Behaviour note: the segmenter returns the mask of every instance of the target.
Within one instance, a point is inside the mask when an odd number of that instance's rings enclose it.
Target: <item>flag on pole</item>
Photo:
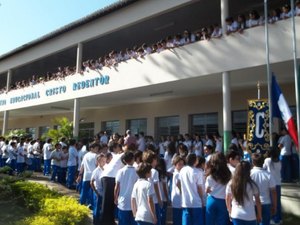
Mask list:
[[[289,107],[287,102],[284,97],[278,84],[274,75],[273,73],[272,78],[272,97],[273,117],[275,117],[282,118],[288,131],[296,146],[298,146],[298,141],[297,130]]]

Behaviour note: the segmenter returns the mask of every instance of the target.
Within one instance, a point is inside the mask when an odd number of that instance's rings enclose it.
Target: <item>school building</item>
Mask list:
[[[123,133],[129,128],[135,133],[141,131],[154,136],[199,132],[203,134],[218,131],[227,140],[231,130],[245,133],[247,124],[247,99],[257,99],[257,81],[261,86],[261,98],[267,98],[267,83],[265,37],[264,25],[244,30],[242,34],[236,33],[217,39],[197,42],[140,58],[128,60],[110,68],[106,67],[98,71],[91,70],[83,74],[77,73],[62,80],[53,80],[21,89],[9,91],[0,95],[0,128],[3,134],[12,129],[21,128],[32,134],[35,138],[39,137],[49,129],[57,126],[51,121],[56,117],[66,116],[74,122],[74,136],[92,136],[101,130]],[[27,80],[33,75],[44,75],[60,66],[77,66],[77,71],[80,70],[82,62],[88,59],[96,59],[113,50],[117,51],[146,43],[150,45],[170,35],[181,33],[186,29],[195,31],[215,23],[224,25],[225,18],[229,15],[235,16],[241,13],[247,14],[253,8],[263,13],[263,1],[259,0],[171,0],[123,0],[109,6],[5,54],[0,57],[0,84],[9,86],[18,80]],[[295,109],[295,88],[293,68],[292,33],[291,18],[269,25],[271,71],[275,73],[278,82],[290,106]],[[281,1],[272,1],[269,8],[281,6]],[[296,19],[296,30],[300,30],[300,17]],[[296,41],[300,44],[300,34]]]

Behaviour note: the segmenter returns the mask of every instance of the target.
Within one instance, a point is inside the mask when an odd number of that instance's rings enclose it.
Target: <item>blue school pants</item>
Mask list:
[[[159,204],[157,204],[159,203],[155,204],[155,214],[156,212],[157,221],[156,225],[161,225],[161,208]]]
[[[202,214],[202,208],[183,208],[182,211],[182,225],[204,225],[203,217],[201,216]]]
[[[95,202],[93,209],[93,221],[94,225],[98,225],[100,222],[101,204],[102,206],[102,196],[96,196],[98,195],[94,192],[93,191],[94,204]]]
[[[12,169],[12,171],[15,171],[16,169],[16,164],[17,164],[15,159],[12,159],[9,165]]]
[[[60,167],[60,169],[58,175],[58,182],[62,184],[66,184],[66,180],[67,168],[65,167]]]
[[[291,156],[289,155],[280,155],[280,159],[282,164],[281,173],[281,177],[283,182],[290,182],[291,180]]]
[[[262,204],[262,221],[258,224],[261,225],[270,225],[271,215],[271,205],[269,204]]]
[[[2,155],[0,155],[0,167],[3,167]]]
[[[182,225],[182,208],[172,208],[172,215],[173,221],[173,225]]]
[[[168,202],[163,202],[163,206],[160,210],[161,223],[159,224],[163,225],[166,225],[167,214],[167,210]]]
[[[257,225],[257,224],[256,220],[251,221],[247,221],[238,219],[232,219],[233,225]]]
[[[281,187],[282,186],[278,185],[276,187],[277,200],[277,204],[276,213],[272,218],[275,223],[280,223],[281,219],[282,221],[281,210]]]
[[[44,160],[44,176],[50,175],[51,173],[50,169],[51,165],[51,159],[46,159],[48,160]]]
[[[59,175],[59,166],[53,165],[52,166],[52,172],[51,181],[56,181],[56,177],[60,176]]]
[[[206,213],[205,217],[206,223],[208,225],[228,225],[229,223],[229,216],[226,205],[225,199],[219,199],[214,197],[210,195],[207,196]]]
[[[152,223],[140,221],[136,221],[137,223],[137,225],[155,225]]]
[[[17,163],[17,173],[19,174],[23,172],[24,172],[24,163]]]
[[[75,188],[74,181],[75,183],[75,179],[76,169],[78,167],[74,166],[68,166],[67,177],[67,184],[66,184],[68,188]]]
[[[80,194],[80,204],[85,205],[89,205],[93,206],[93,191],[90,184],[90,181],[83,181],[82,184],[82,188]]]
[[[122,210],[118,209],[118,225],[136,225],[136,223],[131,210],[127,211],[128,210]]]
[[[6,162],[8,158],[3,158],[1,159],[2,163],[2,167],[3,167],[7,165]]]

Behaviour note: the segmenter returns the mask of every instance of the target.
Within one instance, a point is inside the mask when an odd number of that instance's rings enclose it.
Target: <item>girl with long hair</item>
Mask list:
[[[229,217],[226,209],[225,196],[225,192],[227,184],[231,178],[231,173],[227,166],[226,158],[223,153],[219,152],[212,155],[210,159],[207,163],[207,177],[205,185],[207,195],[206,212],[205,220],[207,225],[227,225],[229,222]]]
[[[226,204],[229,215],[234,225],[255,225],[261,221],[262,217],[262,211],[261,204],[259,196],[259,189],[256,183],[252,180],[250,176],[251,166],[248,161],[243,161],[237,165],[234,176],[227,186],[226,191]],[[254,196],[255,201],[256,202],[252,201]],[[257,213],[255,211],[255,205],[256,209]]]

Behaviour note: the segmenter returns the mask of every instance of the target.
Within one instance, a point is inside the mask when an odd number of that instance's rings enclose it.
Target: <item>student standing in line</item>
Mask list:
[[[176,156],[173,160],[173,164],[175,168],[174,171],[173,176],[172,189],[171,193],[172,211],[173,225],[182,225],[182,214],[181,199],[181,195],[179,187],[178,188],[177,184],[179,181],[179,177],[180,171],[183,167],[185,163],[185,161],[182,157],[178,156]]]
[[[101,176],[104,169],[104,166],[106,162],[106,158],[105,154],[101,153],[97,156],[97,162],[98,166],[97,167],[92,173],[90,184],[92,189],[93,189],[94,204],[93,215],[93,221],[94,225],[95,225],[99,224],[100,218],[101,207],[102,203],[103,193],[103,189],[101,183]]]
[[[255,182],[251,179],[250,174],[251,166],[248,161],[243,161],[237,165],[235,174],[232,179],[228,184],[226,188],[226,204],[229,215],[234,225],[257,225],[257,222],[261,222],[262,215],[261,210],[261,205],[259,197],[259,189]],[[257,214],[255,211],[255,205],[256,207]],[[253,198],[256,198],[254,203]]]
[[[151,173],[149,180],[153,186],[155,193],[155,194],[153,197],[153,202],[155,206],[155,209],[157,221],[156,225],[160,225],[161,218],[160,213],[162,206],[163,206],[162,201],[160,196],[159,187],[159,174],[157,170],[155,169],[157,165],[158,160],[158,156],[152,151],[150,150],[146,150],[148,151],[143,152],[143,157],[142,155],[143,162],[150,164],[152,166]]]
[[[202,175],[199,170],[194,167],[198,164],[198,160],[196,154],[188,154],[186,161],[187,165],[181,169],[179,176],[179,182],[177,182],[177,186],[180,188],[182,197],[182,225],[204,225],[203,210],[204,203],[203,200],[203,192],[202,187],[203,183],[203,179]]]
[[[265,169],[269,172],[274,179],[276,184],[277,205],[275,216],[272,217],[272,221],[276,224],[280,224],[282,220],[281,211],[281,172],[280,174],[281,168],[281,162],[279,159],[280,151],[277,147],[273,147],[269,152],[269,157],[265,159],[263,167]]]
[[[25,162],[25,156],[26,154],[24,148],[24,142],[21,142],[19,146],[18,148],[17,146],[17,174],[19,174],[23,172],[24,172]]]
[[[75,189],[75,179],[76,169],[78,158],[78,153],[76,147],[75,148],[76,140],[74,139],[70,139],[69,142],[68,158],[68,162],[67,164],[68,168],[67,181],[67,187],[70,189]]]
[[[134,185],[131,197],[131,204],[133,215],[138,225],[153,225],[157,223],[157,221],[154,203],[153,201],[153,197],[155,194],[153,187],[151,182],[147,181],[150,179],[151,175],[152,166],[146,163],[142,163],[137,169],[137,173],[139,177],[138,181]]]
[[[68,148],[69,147],[65,146],[63,148],[62,146],[61,156],[60,167],[60,171],[58,179],[58,182],[62,184],[66,184],[67,165],[68,159]]]
[[[80,171],[77,179],[77,183],[80,183],[82,180],[82,186],[80,194],[80,204],[84,204],[89,205],[92,209],[93,205],[93,195],[92,190],[90,184],[92,173],[96,168],[97,166],[97,154],[99,150],[100,146],[99,144],[95,143],[90,146],[90,151],[85,154],[82,161],[80,168]]]
[[[52,146],[51,142],[52,144],[52,140],[50,137],[43,146],[43,150],[42,148],[44,159],[44,176],[49,176],[51,173],[51,168],[50,170],[51,164],[51,156]]]
[[[57,143],[55,145],[55,149],[51,152],[50,159],[51,157],[52,172],[51,181],[55,182],[56,181],[56,177],[59,177],[60,169],[61,152],[61,144]]]
[[[269,172],[263,169],[264,158],[262,154],[257,153],[253,153],[252,156],[252,163],[254,167],[252,168],[251,173],[251,177],[254,182],[258,185],[259,189],[259,195],[262,206],[262,221],[258,224],[261,225],[268,225],[270,224],[271,216],[271,212],[273,216],[274,215],[276,211],[277,205],[276,207],[277,202],[276,197],[276,184],[274,179]]]
[[[165,160],[163,158],[159,158],[159,161],[157,166],[156,169],[158,171],[159,175],[159,187],[160,197],[162,201],[163,207],[162,205],[160,213],[161,221],[161,225],[166,225],[167,209],[168,203],[168,199],[169,193],[168,195],[167,180],[167,173]]]
[[[136,223],[133,216],[132,212],[131,203],[131,196],[134,184],[138,180],[138,176],[134,167],[133,166],[134,160],[134,156],[133,152],[129,151],[123,154],[123,163],[124,161],[127,165],[120,170],[119,170],[116,176],[116,183],[114,191],[114,199],[115,203],[118,207],[118,220],[119,224],[117,225],[135,225]]]
[[[229,219],[225,201],[225,192],[227,184],[231,178],[231,173],[227,166],[226,158],[223,153],[218,152],[212,155],[211,158],[207,164],[207,177],[205,187],[207,195],[206,212],[206,217],[205,215],[207,225],[226,225],[229,223]]]

